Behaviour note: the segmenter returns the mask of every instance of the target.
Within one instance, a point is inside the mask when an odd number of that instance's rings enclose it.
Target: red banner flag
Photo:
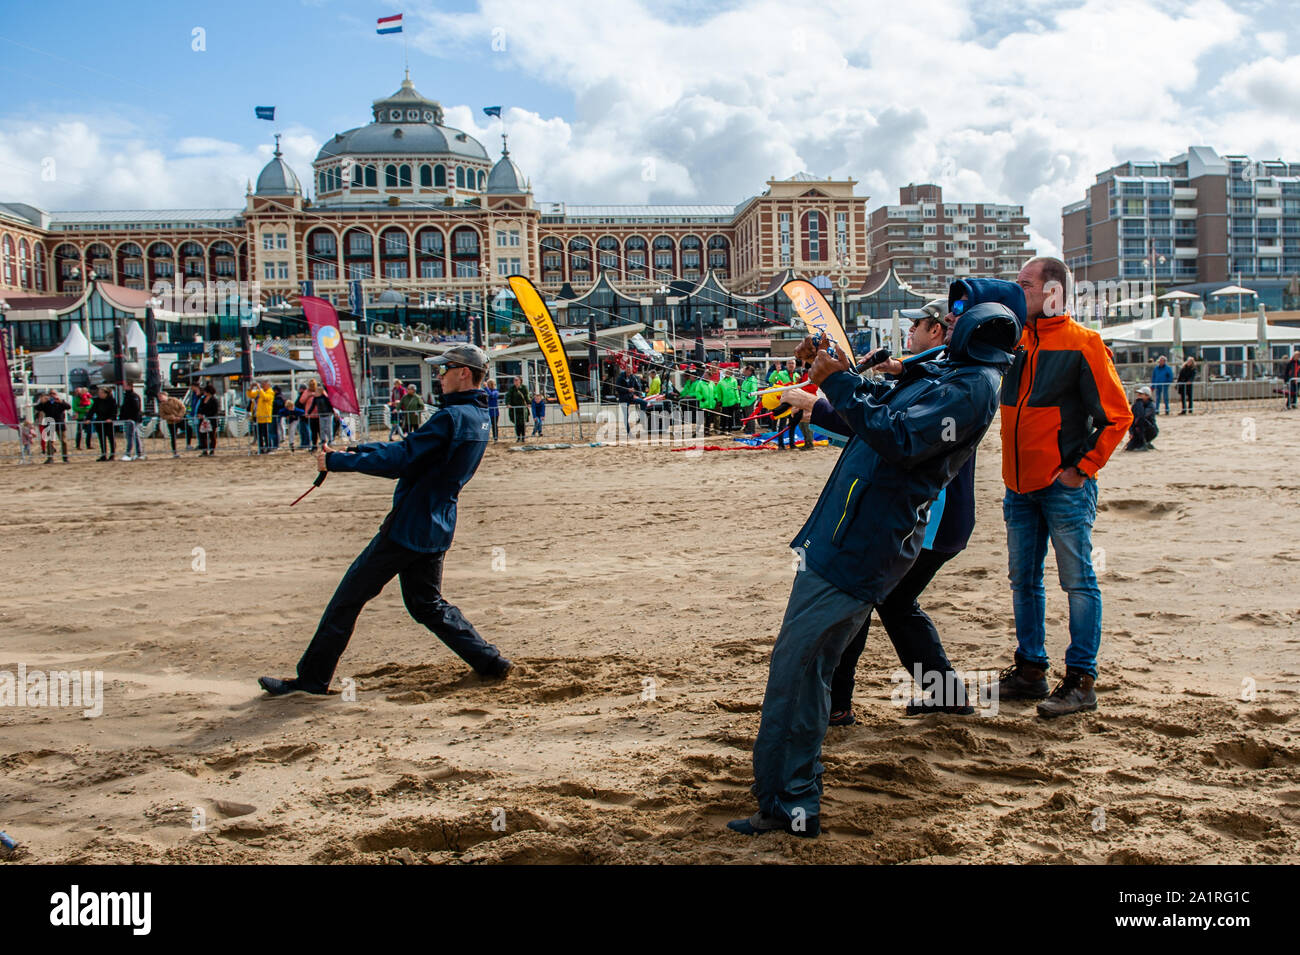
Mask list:
[[[340,412],[355,414],[360,411],[350,365],[340,330],[336,309],[327,301],[317,297],[303,296],[301,300],[304,316],[310,328],[315,361],[328,397],[335,410]]]
[[[8,329],[0,329],[0,425],[18,429],[20,425],[19,417],[7,359],[6,337],[8,333]]]

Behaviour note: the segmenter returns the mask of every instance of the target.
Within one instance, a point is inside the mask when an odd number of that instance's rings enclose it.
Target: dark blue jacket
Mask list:
[[[980,442],[997,411],[1001,374],[1008,366],[1022,326],[1016,313],[1001,304],[987,303],[966,310],[955,327],[946,360],[913,364],[897,382],[872,382],[852,372],[833,373],[820,386],[852,434],[810,516],[790,546],[802,551],[808,567],[839,589],[876,604],[889,594],[919,554],[930,504],[960,470]]]
[[[484,454],[490,434],[486,392],[478,389],[442,395],[442,408],[400,442],[363,443],[355,453],[334,452],[325,456],[328,471],[351,471],[397,479],[392,509],[382,525],[394,542],[411,550],[429,553],[449,550],[454,534],[458,494],[474,474]]]

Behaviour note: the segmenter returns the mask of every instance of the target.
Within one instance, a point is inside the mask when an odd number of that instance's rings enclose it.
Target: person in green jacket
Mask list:
[[[759,389],[759,380],[753,365],[747,365],[744,370],[744,378],[740,385],[740,405],[741,417],[745,417],[752,412],[757,399],[756,393]],[[746,421],[744,425],[744,431],[748,434],[754,433],[754,421]]]
[[[405,393],[399,401],[399,407],[402,418],[403,428],[408,435],[420,427],[420,413],[423,409],[424,404],[415,387],[411,386],[407,388]]]
[[[516,435],[516,441],[523,444],[526,440],[525,430],[529,412],[528,408],[530,401],[529,393],[524,385],[521,377],[514,377],[512,385],[506,394],[506,404],[509,416],[514,426]]]
[[[718,406],[716,386],[712,377],[713,367],[709,365],[702,368],[697,372],[695,395],[704,418],[705,434],[718,431],[716,410]]]
[[[739,427],[739,423],[741,403],[741,396],[739,383],[729,368],[722,371],[716,387],[717,400],[723,415],[722,422],[726,431],[736,431]]]

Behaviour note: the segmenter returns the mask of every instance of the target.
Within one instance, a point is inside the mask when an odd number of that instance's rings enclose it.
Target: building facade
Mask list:
[[[1195,146],[1165,162],[1126,162],[1100,173],[1084,199],[1062,208],[1063,251],[1077,278],[1093,281],[1155,281],[1157,286],[1196,284],[1211,286],[1239,282],[1257,288],[1279,289],[1300,272],[1300,164],[1281,161],[1254,161],[1245,156],[1219,156],[1211,147]]]
[[[892,268],[905,282],[940,294],[953,279],[979,275],[1013,280],[1023,265],[1036,254],[1028,245],[1028,220],[1021,205],[944,202],[941,187],[933,184],[910,184],[900,189],[899,204],[883,206],[872,211],[868,219],[869,253],[874,269]]]
[[[368,302],[384,305],[399,322],[413,309],[424,327],[455,334],[484,318],[511,273],[529,275],[549,295],[576,299],[604,282],[626,298],[648,303],[671,284],[673,300],[691,298],[696,305],[712,298],[715,284],[740,297],[766,294],[775,279],[790,272],[842,291],[863,289],[870,275],[865,197],[855,195],[853,179],[820,179],[805,173],[768,181],[765,190],[737,205],[584,205],[535,201],[529,181],[510,156],[504,135],[501,156],[493,163],[482,143],[445,124],[441,104],[420,94],[407,77],[395,93],[372,103],[370,123],[336,134],[321,147],[305,185],[276,148],[274,156],[247,190],[242,208],[50,212],[19,203],[0,204],[0,296],[78,296],[92,273],[100,282],[159,295],[233,283],[250,284],[260,302],[291,307],[303,288],[345,306],[351,282],[360,281]],[[176,297],[165,306],[184,314]],[[715,330],[731,331],[722,316]]]

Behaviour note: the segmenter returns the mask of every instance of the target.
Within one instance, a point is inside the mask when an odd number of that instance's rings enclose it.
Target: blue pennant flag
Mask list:
[[[258,119],[265,120],[274,121],[275,117],[275,106],[257,106],[255,109],[255,114]]]
[[[484,114],[490,117],[495,117],[500,118],[501,116],[502,106],[491,106],[489,107],[484,107],[483,110]]]

